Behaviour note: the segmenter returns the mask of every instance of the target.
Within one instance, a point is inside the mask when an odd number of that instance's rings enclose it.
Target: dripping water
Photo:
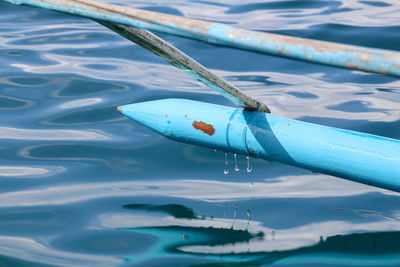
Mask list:
[[[233,229],[236,218],[237,211],[238,207],[238,205],[234,205],[233,221],[232,224],[231,229]]]
[[[247,239],[246,244],[247,242],[247,252],[242,256],[241,261],[242,263],[249,255],[250,257],[250,240],[252,239]],[[251,213],[250,210],[247,210],[246,214],[248,219],[247,221],[246,230],[244,230],[248,232],[249,225],[251,217]]]
[[[250,164],[250,160],[249,156],[246,156],[247,164],[247,170],[246,168],[247,172],[251,172],[252,170],[252,166]]]
[[[223,205],[224,205],[223,218],[222,223],[222,227],[220,228],[224,228],[224,227],[226,216],[226,210],[227,202],[224,202]]]
[[[237,172],[241,169],[238,167],[237,158],[237,154],[233,154],[234,156],[235,168],[233,169]]]
[[[246,230],[247,231],[248,231],[249,225],[251,218],[251,214],[250,210],[247,210],[246,214],[248,219],[247,221]]]
[[[225,175],[229,173],[228,166],[228,156],[226,152],[225,153],[225,166],[224,173]]]

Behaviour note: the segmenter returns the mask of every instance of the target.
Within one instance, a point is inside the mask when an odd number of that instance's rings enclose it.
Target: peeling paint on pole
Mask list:
[[[400,52],[369,48],[307,39],[240,29],[231,26],[180,17],[166,14],[97,2],[88,0],[5,0],[17,4],[25,4],[68,13],[99,20],[155,31],[163,32],[195,39],[215,44],[219,44],[278,56],[282,56],[304,61],[383,74],[387,74],[400,77]]]

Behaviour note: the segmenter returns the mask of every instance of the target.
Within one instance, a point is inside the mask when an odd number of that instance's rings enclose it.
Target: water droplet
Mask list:
[[[228,167],[228,156],[226,152],[225,153],[225,166],[224,173],[225,175],[229,173],[229,170],[227,169]]]
[[[272,240],[275,240],[276,231],[275,233],[274,229],[271,233]]]
[[[237,154],[234,154],[234,158],[235,166],[234,170],[237,172],[241,169],[238,167],[237,158]]]
[[[246,214],[248,219],[246,229],[247,232],[248,229],[251,217],[251,213],[250,210],[247,210]]]
[[[250,160],[249,156],[246,156],[247,164],[247,170],[246,168],[247,172],[251,172],[252,170],[252,166],[250,164]]]
[[[238,207],[238,205],[234,205],[234,209],[233,220],[231,228],[233,229],[236,218],[237,211]]]
[[[254,183],[252,181],[250,184],[251,185],[249,186],[253,188],[254,187]]]
[[[224,207],[223,217],[222,224],[221,228],[225,228],[224,227],[226,216],[226,205],[229,203],[225,202],[223,203]]]
[[[218,149],[214,149],[214,152],[218,151],[216,150]]]

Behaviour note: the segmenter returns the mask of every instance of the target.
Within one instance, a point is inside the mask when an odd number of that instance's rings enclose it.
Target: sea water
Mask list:
[[[250,166],[245,156],[237,155],[237,168],[231,152],[226,167],[224,152],[170,141],[126,118],[115,110],[118,105],[167,98],[183,98],[225,105],[233,104],[200,83],[149,52],[88,19],[0,1],[0,266],[183,266],[215,264],[262,265],[284,264],[288,266],[400,265],[400,194],[321,174],[316,176],[312,172],[282,164],[252,158]],[[400,139],[400,83],[397,78],[307,63],[224,47],[164,34],[157,34],[253,97],[262,101],[276,114],[305,121]],[[224,1],[220,0],[202,1],[149,1],[107,0],[106,2],[232,25],[241,28],[399,51],[400,9],[399,1]]]

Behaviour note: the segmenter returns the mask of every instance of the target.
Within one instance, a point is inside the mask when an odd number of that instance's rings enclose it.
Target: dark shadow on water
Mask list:
[[[253,234],[245,230],[226,228],[202,227],[180,226],[164,226],[160,227],[129,228],[122,228],[119,230],[130,231],[152,235],[158,237],[159,242],[163,242],[162,247],[164,247],[168,253],[192,253],[184,252],[179,248],[182,246],[196,245],[197,246],[201,245],[208,246],[224,245],[244,242],[248,242],[253,238],[262,239],[265,235],[261,232]],[[176,238],[170,238],[175,235]]]
[[[279,86],[277,85],[281,86],[288,85],[285,83],[277,82],[269,80],[271,79],[271,78],[267,76],[257,75],[233,75],[229,76],[223,76],[229,81],[237,82],[236,81],[244,82],[259,83],[260,85],[267,86],[275,86],[273,85]]]
[[[0,254],[0,266],[3,267],[15,266],[34,267],[50,267],[55,265],[50,265],[46,264],[33,262],[22,260],[16,258],[1,256]]]

